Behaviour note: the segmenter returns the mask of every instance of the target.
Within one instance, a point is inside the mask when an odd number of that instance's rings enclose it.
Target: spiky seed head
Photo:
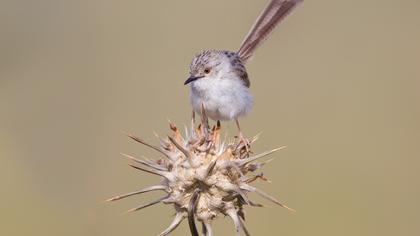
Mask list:
[[[157,160],[141,160],[129,155],[123,154],[138,165],[131,165],[136,169],[162,177],[160,184],[150,186],[137,191],[114,197],[106,201],[113,201],[139,194],[159,190],[167,193],[163,197],[149,203],[133,208],[129,212],[136,211],[161,202],[174,205],[176,216],[168,228],[159,235],[167,235],[179,225],[183,219],[188,218],[192,235],[198,235],[195,223],[196,219],[203,224],[203,231],[208,235],[212,235],[211,223],[214,218],[221,214],[229,216],[233,221],[237,234],[241,228],[247,236],[249,234],[242,221],[244,217],[243,206],[248,205],[260,207],[263,205],[251,201],[247,196],[248,192],[254,192],[271,201],[285,208],[292,210],[271,196],[250,185],[250,183],[258,179],[265,179],[262,173],[254,174],[265,162],[255,162],[263,157],[283,148],[276,149],[253,156],[249,156],[250,148],[240,141],[233,140],[232,142],[221,140],[220,135],[221,128],[219,123],[211,129],[204,112],[200,125],[186,129],[184,137],[173,123],[169,124],[173,134],[165,139],[160,138],[160,147],[156,147],[146,143],[140,138],[130,135],[128,136],[138,142],[159,151],[166,158]]]

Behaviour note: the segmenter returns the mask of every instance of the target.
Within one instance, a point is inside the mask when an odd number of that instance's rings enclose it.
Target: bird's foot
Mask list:
[[[236,150],[239,150],[237,151],[241,152],[241,156],[246,157],[249,155],[250,151],[250,141],[244,136],[242,132],[239,132],[239,135],[237,136],[238,140],[238,145],[237,143]]]

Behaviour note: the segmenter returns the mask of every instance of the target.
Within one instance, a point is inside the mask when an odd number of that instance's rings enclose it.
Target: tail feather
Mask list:
[[[304,0],[271,0],[267,7],[263,10],[261,14],[256,21],[246,37],[237,53],[243,62],[245,62],[252,56],[255,51],[268,37],[275,28],[296,6]]]

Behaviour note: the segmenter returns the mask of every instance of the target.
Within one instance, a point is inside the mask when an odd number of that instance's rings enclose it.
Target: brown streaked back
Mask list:
[[[250,86],[250,81],[246,69],[242,60],[237,53],[233,52],[225,51],[225,53],[228,57],[230,61],[232,67],[234,71],[238,76],[244,83],[245,86],[249,88]]]
[[[237,53],[229,51],[221,51],[229,60],[231,64],[233,70],[237,75],[243,82],[245,86],[249,88],[250,86],[250,81],[246,69],[242,60]]]

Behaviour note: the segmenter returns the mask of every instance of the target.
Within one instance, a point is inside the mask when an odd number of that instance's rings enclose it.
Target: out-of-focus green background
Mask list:
[[[125,137],[121,131],[129,131],[157,144],[152,133],[168,134],[167,118],[181,125],[189,122],[190,114],[187,88],[183,86],[189,63],[196,51],[208,48],[235,50],[267,1],[241,0],[195,1],[129,1],[1,0],[0,5],[0,211],[0,235],[155,235],[164,230],[171,221],[174,211],[167,205],[155,206],[133,214],[120,215],[126,210],[157,197],[160,193],[151,193],[110,204],[100,204],[104,199],[157,182],[158,178],[130,169],[119,152],[156,157],[155,153]],[[252,135],[262,131],[261,139],[253,148],[256,153],[282,145],[287,145],[263,171],[273,183],[258,183],[259,187],[276,196],[298,211],[294,215],[255,196],[270,207],[256,209],[246,208],[248,229],[255,235],[420,235],[420,160],[420,2],[415,0],[315,1],[308,0],[295,11],[260,49],[248,66],[255,102],[253,112],[241,122],[245,134]],[[229,218],[221,217],[215,224],[215,235],[233,235],[234,230]],[[189,235],[185,222],[172,235]],[[230,135],[236,134],[234,123],[223,123]]]

